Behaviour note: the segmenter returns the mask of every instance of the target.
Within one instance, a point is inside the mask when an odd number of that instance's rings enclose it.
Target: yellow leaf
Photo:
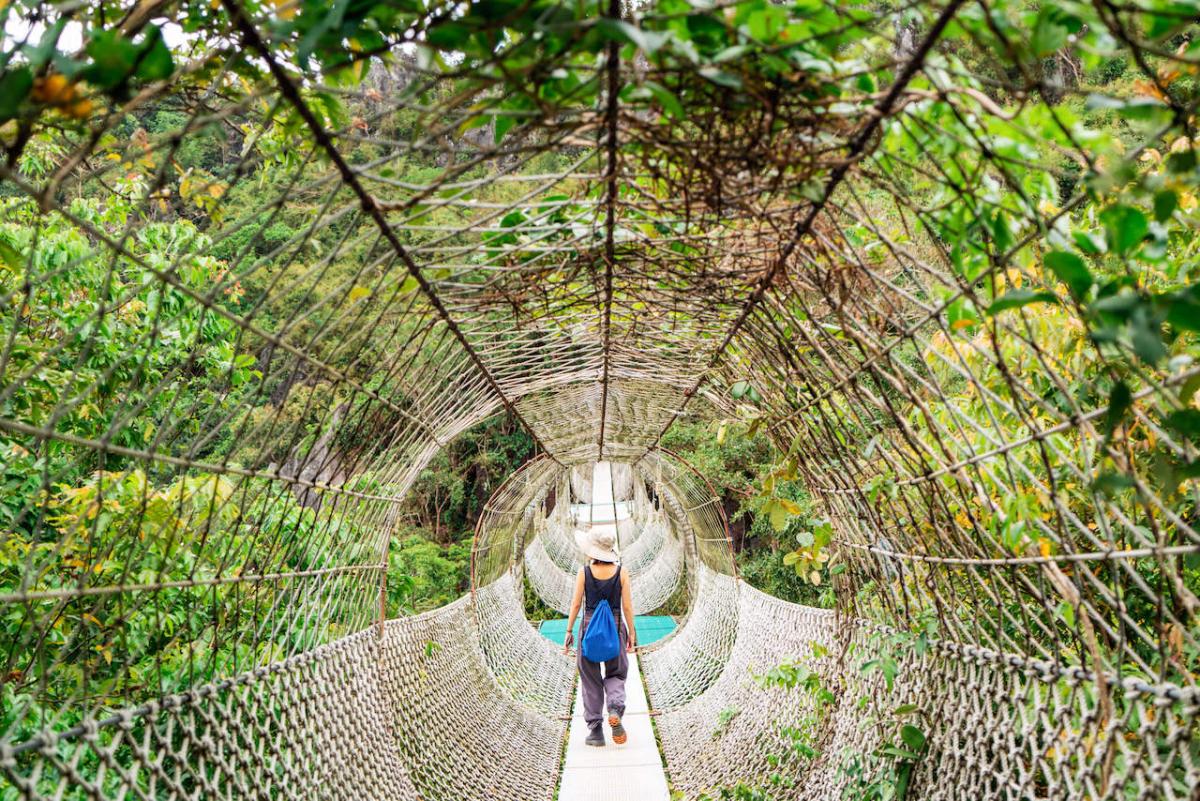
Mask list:
[[[357,284],[356,286],[352,288],[348,295],[349,300],[352,304],[362,299],[370,296],[372,293],[370,289]]]
[[[271,0],[278,16],[283,19],[288,20],[292,19],[296,13],[296,8],[298,0]]]
[[[1176,658],[1180,658],[1183,654],[1184,638],[1183,630],[1177,623],[1171,623],[1166,626],[1166,640]]]
[[[1052,544],[1047,538],[1039,538],[1039,550],[1042,557],[1047,558],[1051,556],[1052,550]]]

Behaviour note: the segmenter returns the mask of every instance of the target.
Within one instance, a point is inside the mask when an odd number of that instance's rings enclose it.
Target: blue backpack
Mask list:
[[[620,643],[614,616],[607,599],[602,599],[596,605],[581,643],[582,656],[592,662],[606,662],[617,657],[620,651]]]

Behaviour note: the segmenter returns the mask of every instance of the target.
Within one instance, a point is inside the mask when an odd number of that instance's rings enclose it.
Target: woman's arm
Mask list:
[[[631,596],[630,582],[627,574],[622,576],[622,607],[627,626],[628,636],[627,649],[631,654],[636,647],[636,633]]]
[[[582,567],[578,574],[571,603],[564,642],[564,654],[568,654],[573,643],[573,636],[574,624],[578,613],[581,606],[584,592],[584,573]]]

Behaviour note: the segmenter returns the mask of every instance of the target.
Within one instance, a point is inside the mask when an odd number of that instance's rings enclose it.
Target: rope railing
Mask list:
[[[577,566],[570,505],[590,500],[587,470],[600,459],[616,464],[631,513],[621,538],[639,613],[685,604],[677,632],[641,660],[672,784],[688,799],[741,783],[787,798],[1191,798],[1200,779],[1195,741],[1200,658],[1197,484],[1200,467],[1197,109],[1200,29],[1190,2],[848,4],[531,2],[517,4],[26,3],[0,8],[0,798],[552,798],[572,681],[571,666],[523,617],[527,589],[563,611]],[[398,617],[393,549],[411,493],[436,455],[500,412],[535,442],[535,456],[494,492],[478,518],[468,598],[423,615]],[[777,475],[812,502],[771,534],[833,610],[813,610],[768,597],[740,581],[723,490],[663,446],[713,424],[735,442],[765,435],[774,456],[753,503],[778,504]]]

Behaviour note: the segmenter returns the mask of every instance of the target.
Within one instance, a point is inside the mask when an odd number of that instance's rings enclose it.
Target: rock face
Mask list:
[[[1076,54],[1068,47],[1045,59],[1042,64],[1042,78],[1040,86],[1040,92],[1044,100],[1051,105],[1059,104],[1064,97],[1078,86],[1082,70],[1081,62]]]
[[[332,444],[335,433],[349,408],[349,403],[342,403],[334,411],[325,429],[307,452],[303,455],[293,452],[292,457],[280,468],[280,474],[286,478],[295,481],[332,485],[343,483],[348,477],[345,466]],[[310,486],[295,483],[292,488],[300,505],[317,510],[321,509],[322,495]]]
[[[913,18],[905,20],[899,17],[894,21],[895,35],[893,49],[894,55],[898,62],[908,61],[916,53],[920,39],[920,16],[914,16]]]

